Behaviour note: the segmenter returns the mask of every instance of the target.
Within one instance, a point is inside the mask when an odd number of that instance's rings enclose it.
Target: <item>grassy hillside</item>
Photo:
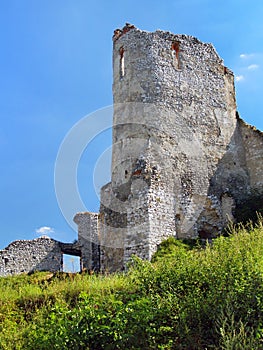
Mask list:
[[[241,228],[232,230],[230,237],[221,237],[215,240],[212,246],[192,248],[171,238],[163,243],[151,263],[135,259],[127,274],[117,274],[109,276],[91,276],[84,274],[64,274],[38,273],[0,279],[0,349],[60,349],[83,349],[87,350],[114,349],[238,349],[242,350],[263,349],[263,227],[261,222],[256,227],[248,229]]]

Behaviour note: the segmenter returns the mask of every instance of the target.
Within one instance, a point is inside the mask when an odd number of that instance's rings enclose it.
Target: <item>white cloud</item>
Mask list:
[[[237,75],[235,78],[237,82],[243,81],[244,80],[244,76],[242,75]]]
[[[240,53],[240,58],[243,59],[248,59],[254,57],[254,53],[248,54],[242,53],[241,55]]]
[[[247,67],[249,70],[255,70],[259,68],[259,65],[255,64],[252,64]]]
[[[44,227],[41,227],[35,230],[35,233],[38,235],[46,235],[46,236],[50,234],[54,233],[54,229],[50,227],[46,226],[42,226]]]

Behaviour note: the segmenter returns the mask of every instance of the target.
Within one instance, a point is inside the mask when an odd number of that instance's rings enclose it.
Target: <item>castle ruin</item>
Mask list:
[[[113,92],[114,106],[113,129],[112,174],[111,181],[101,189],[100,214],[82,213],[75,215],[75,221],[79,227],[79,238],[84,242],[92,242],[89,246],[89,268],[97,267],[98,261],[91,258],[97,256],[98,244],[100,249],[100,269],[112,271],[123,268],[133,253],[144,259],[150,259],[160,243],[171,235],[177,238],[212,238],[219,234],[227,224],[228,220],[234,220],[234,210],[237,203],[250,191],[262,191],[263,177],[263,133],[247,125],[238,117],[235,98],[234,75],[224,64],[212,45],[201,42],[192,36],[178,35],[158,30],[152,33],[140,30],[127,24],[122,30],[116,30],[113,37]]]
[[[115,30],[113,38],[113,95],[114,103],[111,181],[101,189],[100,213],[77,213],[74,220],[78,227],[78,253],[81,257],[82,266],[88,269],[104,271],[117,271],[123,269],[133,254],[149,260],[163,240],[171,236],[178,238],[198,238],[209,239],[219,235],[230,220],[235,220],[235,209],[238,203],[250,193],[263,191],[263,133],[240,120],[236,108],[234,75],[224,64],[211,44],[203,43],[191,36],[173,34],[158,30],[152,33],[140,30],[128,24],[121,30]]]

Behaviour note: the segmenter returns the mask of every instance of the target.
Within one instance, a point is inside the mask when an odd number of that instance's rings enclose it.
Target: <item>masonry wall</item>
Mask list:
[[[60,242],[44,237],[29,241],[16,241],[0,252],[0,276],[38,270],[61,271],[63,253],[81,256],[81,269],[110,272],[124,269],[133,254],[149,260],[163,240],[168,237],[210,239],[218,235],[230,220],[234,221],[235,208],[252,192],[263,193],[263,133],[248,125],[240,119],[236,111],[234,80],[233,73],[225,66],[212,45],[204,43],[191,36],[177,35],[159,30],[153,33],[142,31],[131,25],[126,25],[123,29],[115,31],[113,39],[113,92],[114,104],[111,182],[102,187],[100,213],[77,213],[74,219],[78,226],[78,242],[73,244]]]
[[[258,191],[263,191],[262,179],[263,143],[262,133],[247,125],[237,116],[233,73],[225,66],[212,45],[204,43],[193,37],[184,35],[176,35],[169,32],[158,31],[151,33],[140,30],[131,25],[127,25],[122,29],[115,30],[113,38],[113,94],[114,104],[111,182],[101,189],[101,204],[97,227],[100,246],[100,266],[103,271],[121,270],[134,254],[146,259],[150,259],[160,243],[169,236],[180,238],[197,238],[210,239],[218,235],[230,220],[235,220],[234,214],[237,203],[254,189]],[[84,226],[89,227],[88,232],[93,230],[88,221]]]
[[[78,225],[78,245],[81,252],[81,268],[88,270],[93,270],[97,271],[100,270],[100,245],[99,241],[98,220],[99,214],[87,212],[77,213],[74,218],[74,222]]]
[[[124,202],[119,199],[113,191],[111,183],[109,183],[101,188],[101,194],[100,217],[99,221],[100,243],[100,262],[101,270],[105,272],[111,272],[123,269],[124,263],[124,241],[127,230],[127,209]]]
[[[232,200],[224,198],[224,210],[222,204],[222,197],[227,190],[224,181],[219,180],[221,174],[217,173],[217,167],[224,157],[230,144],[235,142],[235,131],[237,126],[234,81],[233,74],[225,66],[212,45],[202,43],[196,38],[159,31],[151,33],[141,31],[136,28],[124,28],[114,39],[113,60],[114,78],[113,91],[115,107],[114,116],[112,166],[112,188],[116,195],[126,203],[127,211],[127,234],[125,240],[125,262],[133,252],[142,257],[149,259],[161,241],[168,236],[185,237],[193,238],[205,233],[212,235],[221,230],[225,222],[226,211],[230,211]],[[210,183],[216,174],[217,178],[218,191],[214,191]],[[147,163],[148,170],[138,168],[138,161]],[[154,181],[152,175],[154,169],[158,169],[158,181]],[[147,173],[150,179],[147,183]]]
[[[63,263],[62,254],[59,242],[49,238],[42,237],[32,240],[20,240],[12,242],[8,247],[0,251],[0,275],[4,276],[26,272],[26,273],[34,271],[61,271],[63,267]]]
[[[240,119],[239,121],[242,139],[243,143],[246,162],[246,166],[249,178],[250,187],[253,189],[263,191],[263,165],[262,167],[263,161],[263,133],[255,128],[247,124]]]

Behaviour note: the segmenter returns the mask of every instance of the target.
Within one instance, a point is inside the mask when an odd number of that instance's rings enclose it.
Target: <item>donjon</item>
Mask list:
[[[140,30],[128,24],[122,29],[116,29],[113,38],[113,98],[114,102],[111,182],[102,187],[100,209],[99,213],[77,213],[74,220],[78,227],[78,242],[71,247],[66,243],[57,242],[57,256],[68,251],[81,257],[81,269],[115,272],[124,269],[133,254],[149,260],[163,240],[169,237],[211,239],[221,233],[229,221],[235,221],[237,210],[246,198],[256,193],[258,197],[263,193],[263,136],[262,132],[247,124],[238,116],[235,97],[234,75],[224,64],[212,45],[204,43],[191,36],[173,34],[158,30],[152,33]],[[30,269],[46,268],[46,258],[41,255],[42,264],[30,265]],[[9,273],[8,267],[4,261],[0,274]],[[26,271],[22,262],[19,271]],[[3,259],[7,256],[5,250],[1,252]],[[52,266],[54,270],[62,267]],[[53,250],[52,244],[48,252]]]
[[[144,259],[150,259],[160,243],[166,238],[172,236],[179,238],[213,238],[221,232],[229,220],[235,221],[234,215],[236,207],[249,193],[262,191],[263,136],[261,132],[245,124],[237,115],[233,73],[226,67],[212,45],[201,42],[192,36],[178,35],[158,30],[152,33],[140,30],[128,24],[122,29],[115,30],[113,38],[113,88],[114,110],[113,123],[112,174],[111,181],[101,189],[101,200],[100,213],[78,213],[75,218],[83,244],[88,246],[89,256],[89,268],[98,268],[108,271],[120,270],[126,265],[133,253]],[[92,256],[100,257],[99,262],[92,260]]]

